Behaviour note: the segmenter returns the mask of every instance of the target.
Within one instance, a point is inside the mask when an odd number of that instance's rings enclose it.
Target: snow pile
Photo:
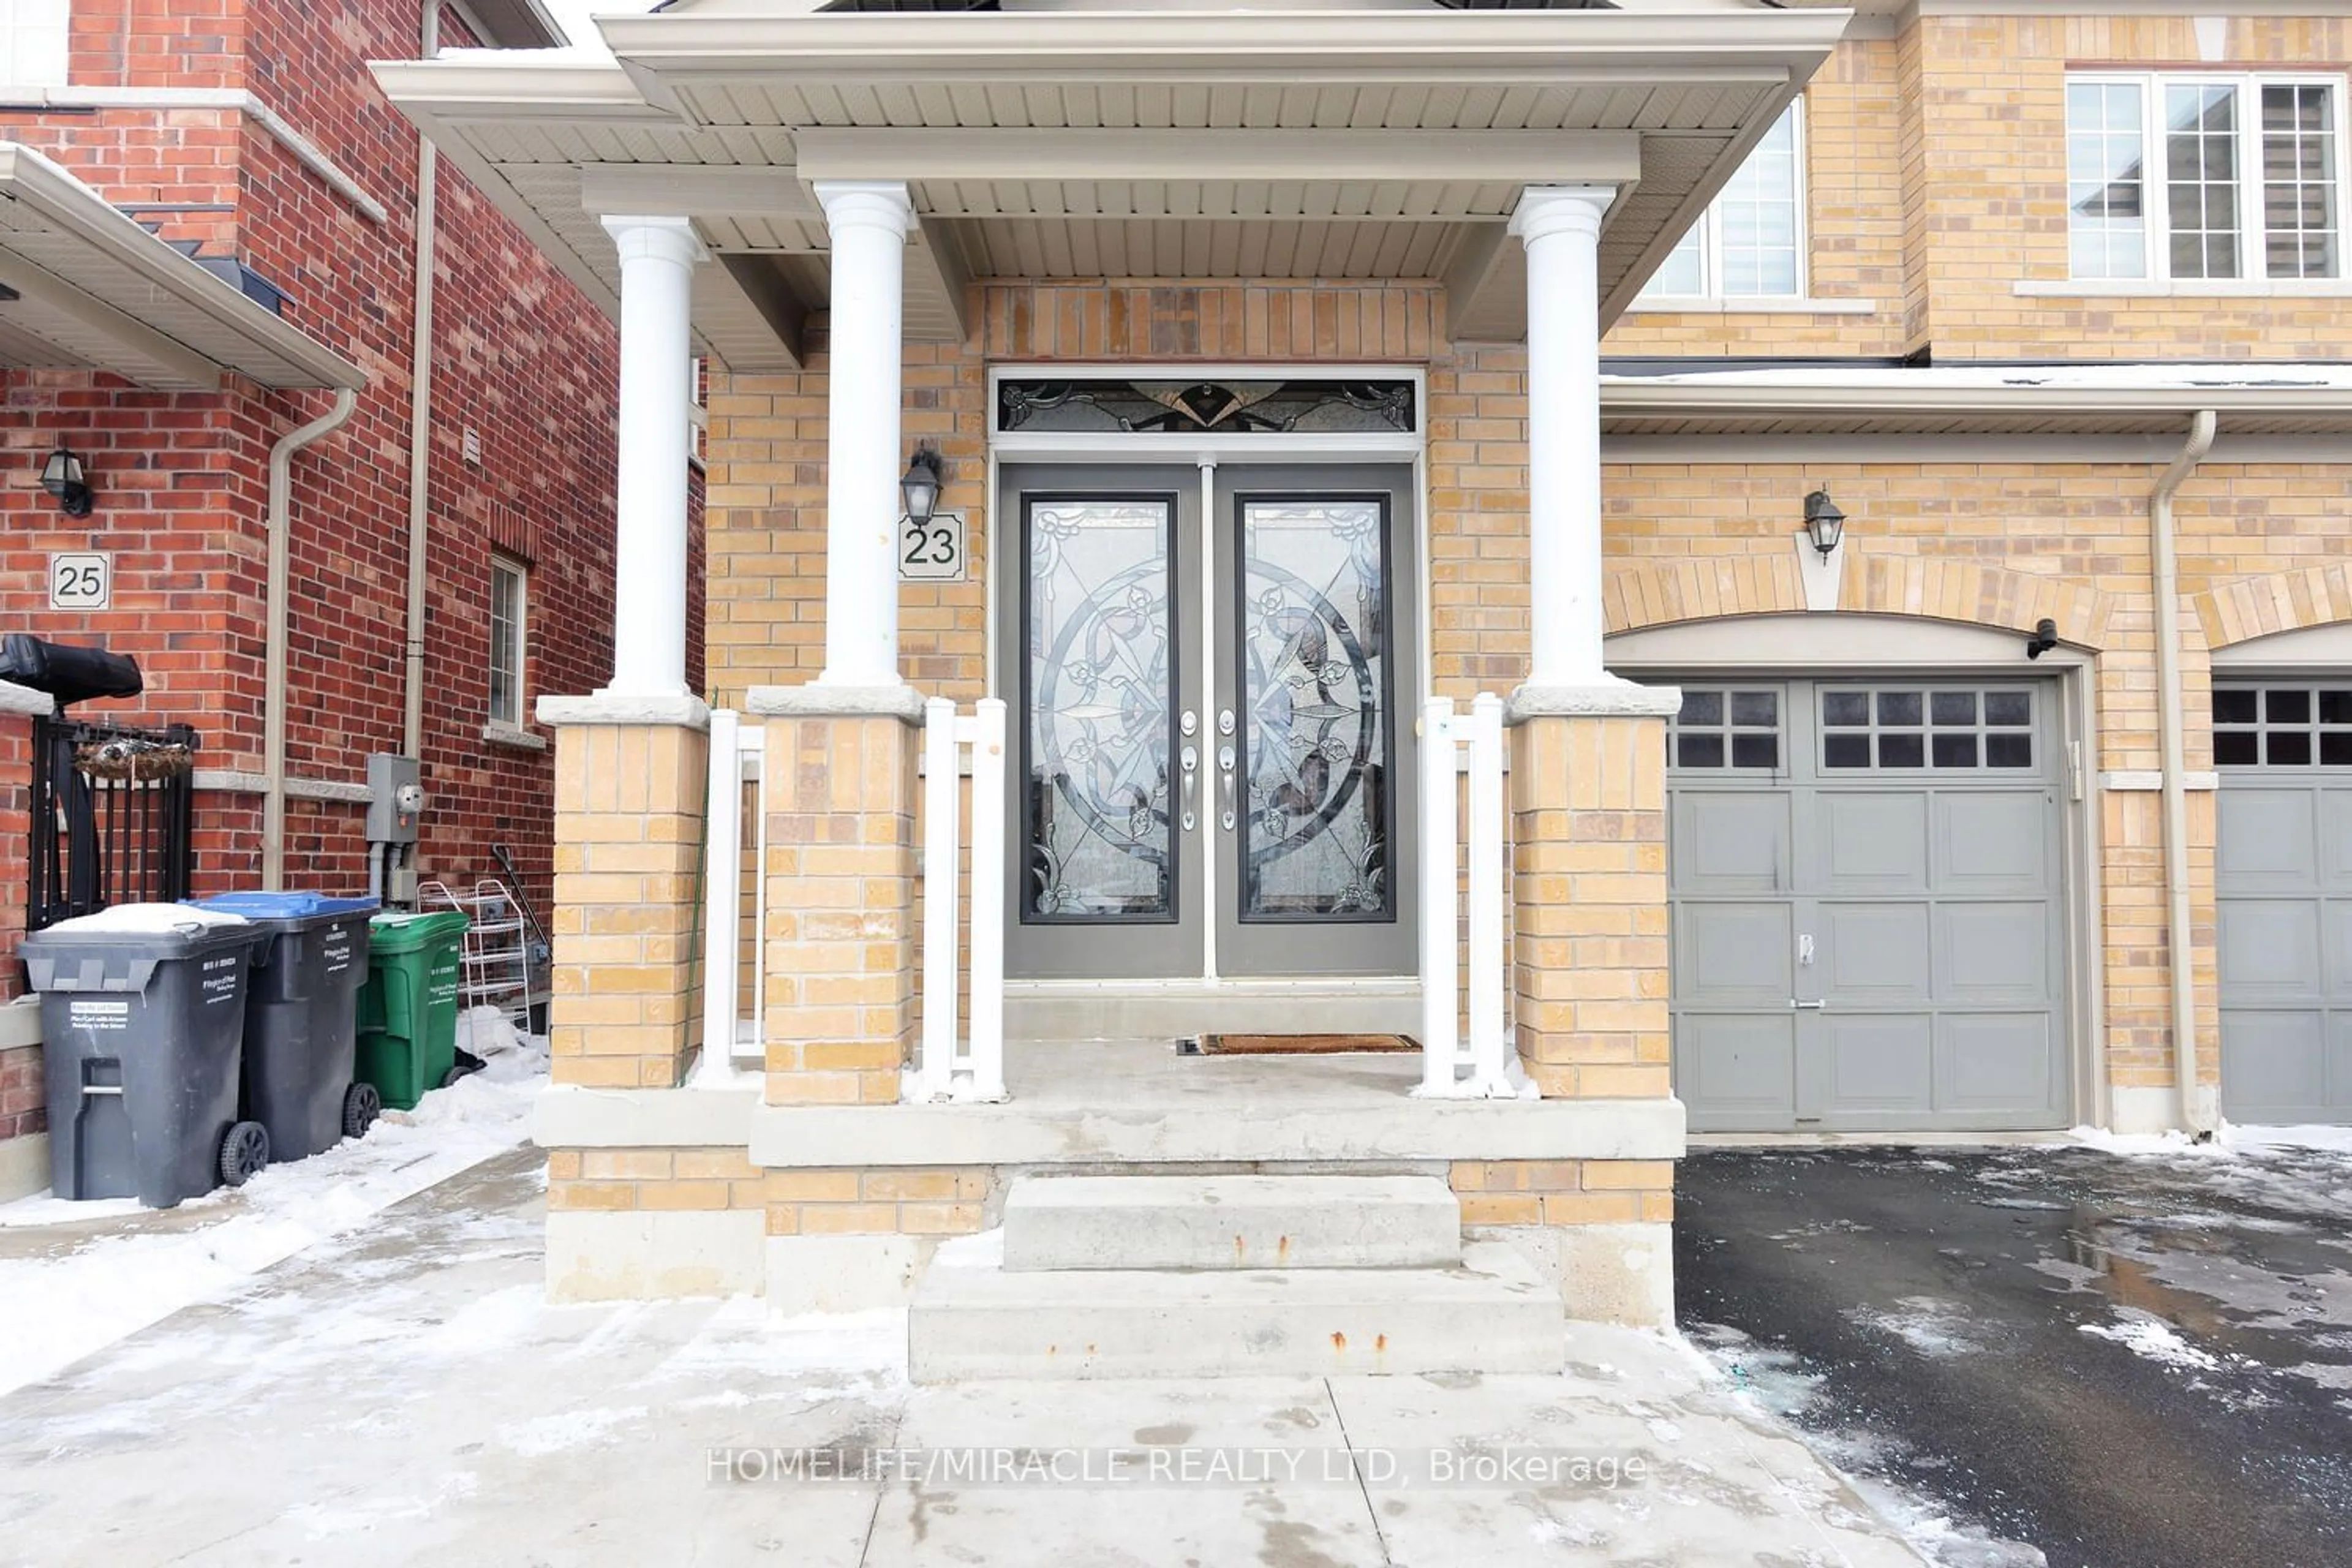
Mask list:
[[[115,905],[93,913],[63,921],[47,928],[48,932],[63,936],[84,935],[163,934],[224,926],[245,926],[250,923],[242,916],[184,903],[158,902]]]
[[[545,1075],[549,1047],[545,1037],[523,1035],[501,1008],[479,1005],[462,1013],[457,1022],[456,1047],[486,1063],[481,1075],[495,1081],[511,1081],[522,1078]]]
[[[75,1203],[43,1196],[0,1206],[0,1227],[61,1226],[56,1249],[0,1261],[0,1391],[1,1394],[37,1381],[189,1305],[229,1297],[255,1275],[326,1238],[361,1227],[389,1207],[526,1140],[529,1111],[544,1079],[545,1053],[529,1041],[495,1058],[491,1068],[427,1095],[413,1113],[388,1111],[365,1137],[302,1161],[269,1167],[239,1189],[222,1189],[162,1215],[150,1215],[131,1199]]]
[[[2213,1371],[2221,1365],[2220,1358],[2189,1343],[2170,1325],[2156,1318],[2134,1314],[2114,1324],[2078,1324],[2079,1331],[2118,1343],[2143,1358],[2168,1367],[2196,1371]]]

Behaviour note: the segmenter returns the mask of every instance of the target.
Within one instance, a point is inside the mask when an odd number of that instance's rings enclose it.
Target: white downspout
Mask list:
[[[2210,449],[2216,434],[2217,413],[2207,409],[2195,414],[2186,443],[2156,484],[2150,505],[2154,620],[2158,660],[2161,761],[2161,829],[2168,910],[2167,919],[2174,1062],[2180,1126],[2201,1142],[2215,1131],[2198,1090],[2196,1066],[2197,1014],[2192,957],[2187,835],[2183,700],[2180,670],[2177,555],[2172,507],[2176,492]]]
[[[405,756],[422,763],[425,660],[429,533],[429,466],[432,409],[437,146],[420,132],[415,220],[415,290],[408,469],[407,563],[404,647],[404,707],[402,751]],[[420,59],[430,60],[437,55],[439,17],[444,0],[425,0],[420,32]]]
[[[342,426],[355,410],[358,394],[352,388],[337,389],[333,405],[326,414],[281,437],[272,447],[268,461],[265,652],[264,757],[265,787],[261,875],[264,889],[276,891],[283,887],[285,852],[287,695],[290,551],[289,543],[291,462],[296,453]]]

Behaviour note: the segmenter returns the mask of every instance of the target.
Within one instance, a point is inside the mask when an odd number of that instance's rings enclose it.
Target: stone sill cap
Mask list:
[[[918,728],[924,722],[924,693],[905,683],[888,686],[828,685],[817,682],[798,686],[761,686],[751,688],[745,698],[745,710],[757,715],[792,717],[892,717]]]
[[[1644,686],[1610,677],[1607,682],[1548,686],[1524,685],[1515,690],[1507,700],[1507,721],[1513,724],[1546,717],[1603,717],[1672,718],[1683,705],[1679,688]]]
[[[586,696],[542,696],[538,702],[535,714],[541,723],[557,726],[625,725],[629,726],[673,726],[708,731],[710,711],[703,701],[686,694],[614,692],[608,689]]]

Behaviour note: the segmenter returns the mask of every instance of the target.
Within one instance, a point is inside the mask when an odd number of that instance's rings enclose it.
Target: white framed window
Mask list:
[[[519,730],[523,726],[528,642],[528,566],[516,558],[494,553],[490,564],[488,680],[488,721],[490,725]]]
[[[2077,73],[2068,77],[2066,106],[2070,273],[2085,281],[2248,281],[2340,279],[2344,276],[2342,213],[2346,186],[2344,79],[2200,73]]]
[[[52,87],[68,84],[70,0],[0,0],[0,85]]]
[[[1738,172],[1669,255],[1643,289],[1643,299],[1801,299],[1808,289],[1801,101],[1791,104],[1756,146]]]

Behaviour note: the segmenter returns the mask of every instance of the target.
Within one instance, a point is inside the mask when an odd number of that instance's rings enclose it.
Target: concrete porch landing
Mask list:
[[[1422,1071],[1419,1053],[1280,1057],[1188,1057],[1161,1041],[1007,1044],[1004,1103],[755,1108],[751,1118],[750,1157],[764,1166],[980,1164],[1007,1166],[1265,1163],[1305,1163],[1478,1160],[1668,1160],[1684,1152],[1684,1108],[1672,1100],[1460,1100],[1412,1098]]]
[[[772,1563],[793,1568],[1279,1565],[1288,1568],[1535,1568],[1569,1563],[1677,1563],[1723,1568],[1917,1568],[1919,1561],[1832,1472],[1664,1337],[1592,1324],[1570,1327],[1567,1374],[908,1386],[903,1314],[778,1322],[752,1301],[550,1306],[542,1299],[537,1159],[520,1150],[389,1211],[381,1223],[276,1268],[231,1300],[191,1309],[0,1404],[0,1507],[16,1563],[236,1568],[299,1562],[359,1568]],[[1127,1482],[1063,1484],[1016,1476],[975,1485],[906,1473],[787,1477],[777,1454],[849,1459],[878,1451],[911,1461],[1042,1452],[1104,1472],[1118,1453]],[[1552,1468],[1580,1456],[1594,1473],[1539,1479],[1465,1473],[1469,1459],[1513,1455]],[[1156,1481],[1144,1460],[1156,1453],[1176,1478]]]

